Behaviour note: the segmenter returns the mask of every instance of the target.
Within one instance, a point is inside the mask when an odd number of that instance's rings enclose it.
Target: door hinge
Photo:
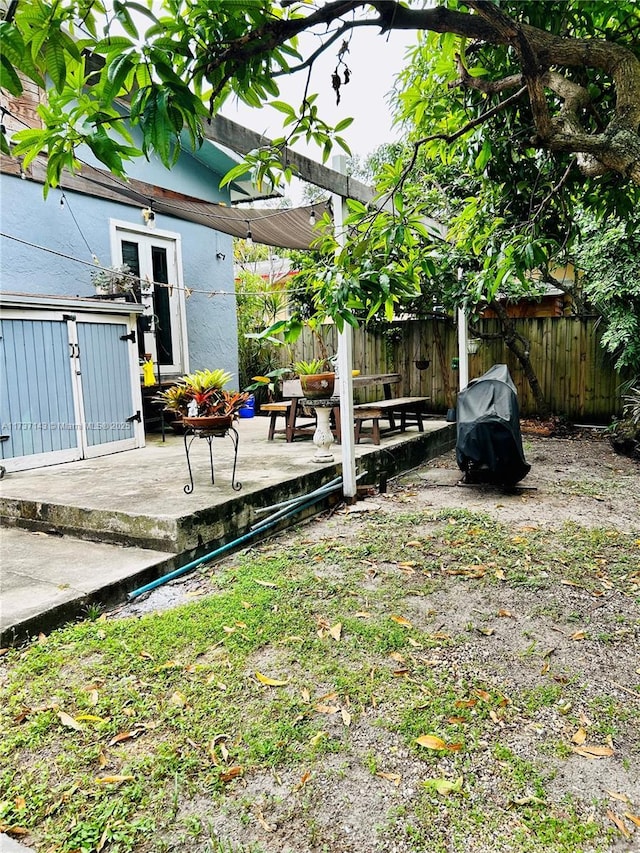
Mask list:
[[[136,343],[136,334],[135,330],[133,330],[128,334],[120,336],[120,340],[127,341],[125,340],[129,340],[133,343]]]
[[[126,422],[130,423],[134,421],[141,422],[141,413],[138,409],[135,414],[127,418],[126,417]]]

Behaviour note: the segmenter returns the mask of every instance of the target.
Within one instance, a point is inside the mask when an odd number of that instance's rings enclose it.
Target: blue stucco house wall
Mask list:
[[[0,240],[1,290],[21,293],[87,297],[96,295],[91,280],[95,257],[103,268],[123,263],[122,242],[126,242],[128,251],[150,249],[155,257],[162,246],[167,247],[176,267],[170,294],[177,307],[173,322],[180,326],[184,334],[180,350],[173,353],[173,363],[162,371],[167,377],[202,368],[223,368],[231,372],[237,388],[237,332],[234,290],[232,237],[202,225],[163,213],[156,215],[153,229],[148,228],[142,217],[142,205],[101,198],[68,189],[52,189],[45,201],[41,182],[4,173],[0,177],[0,223],[3,236]],[[231,203],[229,193],[219,189],[220,177],[233,163],[219,151],[220,170],[215,172],[216,154],[210,147],[205,158],[185,153],[170,172],[157,161],[136,160],[129,171],[130,177],[173,192],[211,202]],[[148,268],[147,276],[158,280],[158,272]]]

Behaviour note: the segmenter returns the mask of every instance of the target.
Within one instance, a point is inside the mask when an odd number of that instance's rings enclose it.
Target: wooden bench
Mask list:
[[[386,433],[397,430],[401,432],[405,432],[407,425],[416,424],[420,433],[424,431],[422,415],[422,410],[429,397],[402,397],[361,404],[354,406],[355,432],[355,442],[359,443],[362,433],[361,427],[364,421],[372,420],[372,429],[371,436],[375,445],[379,445],[381,433],[380,420],[388,420],[389,426],[383,430]]]
[[[269,413],[270,419],[267,439],[271,441],[276,434],[284,434],[287,442],[292,442],[297,435],[312,435],[315,429],[315,420],[299,420],[301,410],[297,398],[271,403],[261,404],[260,411]],[[284,426],[277,429],[277,420],[280,416],[284,418]]]

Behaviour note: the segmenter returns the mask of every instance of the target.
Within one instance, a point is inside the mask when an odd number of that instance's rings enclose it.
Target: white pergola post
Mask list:
[[[463,390],[469,384],[469,365],[467,345],[468,341],[468,332],[467,315],[462,309],[458,309],[457,315],[458,331],[459,390]]]
[[[459,390],[463,390],[468,385],[469,381],[468,338],[468,328],[467,315],[462,309],[458,309],[457,313],[458,333],[458,350],[459,384]],[[463,269],[459,267],[457,273],[458,281],[462,280],[463,276]]]
[[[343,331],[338,333],[338,386],[340,397],[341,442],[343,492],[344,498],[351,499],[357,496],[355,453],[352,370],[353,366],[353,330],[349,324],[345,324]],[[334,227],[340,246],[344,245],[345,236],[343,226],[346,209],[345,200],[341,195],[332,194],[334,214]],[[344,174],[346,165],[346,157],[338,155],[333,157],[332,164],[334,170]]]

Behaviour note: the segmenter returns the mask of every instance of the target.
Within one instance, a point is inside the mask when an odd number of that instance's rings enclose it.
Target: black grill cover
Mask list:
[[[506,365],[496,364],[480,377],[472,381],[458,394],[457,407],[457,437],[456,454],[458,466],[468,475],[468,480],[484,481],[507,485],[514,485],[527,475],[531,466],[525,461],[520,430],[517,392]]]

